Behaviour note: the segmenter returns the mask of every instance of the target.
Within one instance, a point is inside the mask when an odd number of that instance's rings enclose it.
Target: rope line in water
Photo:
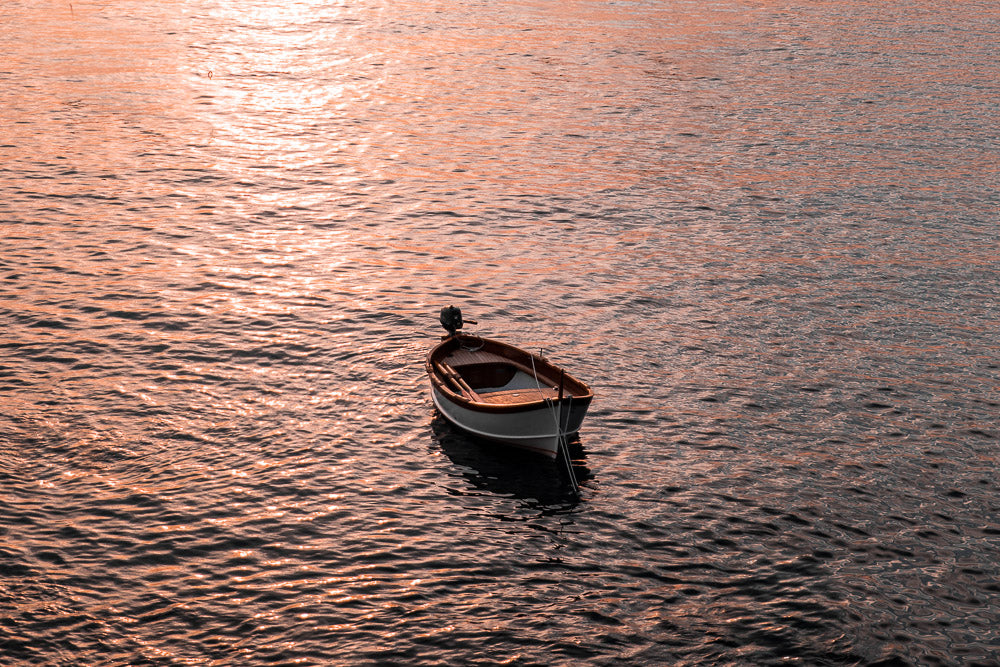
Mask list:
[[[570,458],[566,433],[561,424],[562,402],[558,400],[559,408],[558,414],[555,407],[556,402],[551,399],[543,399],[548,403],[556,430],[557,448],[562,455],[575,497],[579,497],[580,493],[579,485]],[[531,361],[532,371],[537,389],[541,395],[542,392],[535,364],[534,355],[529,353]],[[572,406],[572,395],[569,395],[568,408]],[[566,424],[571,415],[567,409]]]

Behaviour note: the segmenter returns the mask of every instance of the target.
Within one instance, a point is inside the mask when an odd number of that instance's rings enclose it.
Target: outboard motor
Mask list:
[[[458,307],[452,306],[441,308],[440,317],[440,323],[447,331],[449,336],[454,336],[464,325],[461,311]]]

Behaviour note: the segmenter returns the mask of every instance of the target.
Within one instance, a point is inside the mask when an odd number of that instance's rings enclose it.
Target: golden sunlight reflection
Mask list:
[[[256,182],[262,170],[280,178],[283,172],[323,170],[332,163],[347,163],[336,175],[324,174],[324,179],[334,178],[341,186],[358,180],[348,166],[367,150],[368,140],[363,133],[345,133],[342,125],[348,108],[369,100],[379,81],[371,76],[372,55],[358,50],[358,27],[350,20],[358,10],[344,3],[312,2],[260,2],[252,3],[222,3],[198,20],[213,24],[214,42],[196,45],[199,58],[205,59],[195,71],[210,70],[213,77],[194,76],[191,81],[203,103],[200,109],[214,126],[208,151],[218,167],[238,178]],[[285,192],[282,205],[310,206],[316,196]],[[255,187],[244,192],[250,205],[267,205]]]
[[[0,525],[4,658],[14,663],[149,664],[312,663],[347,654],[360,662],[446,663],[676,661],[927,663],[929,645],[972,661],[1000,632],[983,622],[997,572],[995,504],[997,343],[994,133],[996,12],[918,0],[901,8],[857,0],[815,3],[745,2],[398,0],[9,0],[0,6],[0,236]],[[427,353],[441,338],[438,311],[453,303],[479,322],[464,331],[538,351],[595,387],[594,407],[561,461],[538,460],[448,426],[427,380]],[[524,424],[512,406],[480,417]]]

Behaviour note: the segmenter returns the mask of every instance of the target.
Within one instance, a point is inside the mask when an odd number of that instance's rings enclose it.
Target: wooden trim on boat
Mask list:
[[[575,405],[588,405],[593,397],[593,392],[587,385],[541,357],[503,342],[462,334],[446,338],[428,353],[425,366],[433,386],[455,404],[474,411],[493,413],[520,412],[570,401]],[[537,377],[542,387],[478,394],[452,365],[457,366],[500,362],[509,364],[529,375]],[[480,346],[473,350],[460,349],[463,344],[472,344]]]

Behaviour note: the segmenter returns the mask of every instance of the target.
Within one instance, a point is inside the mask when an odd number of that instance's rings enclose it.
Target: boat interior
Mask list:
[[[440,370],[446,379],[470,399],[478,402],[499,405],[512,405],[559,397],[559,380],[543,374],[543,368],[537,368],[537,378],[531,367],[503,356],[484,350],[469,350],[459,347],[443,357]],[[573,382],[566,382],[562,392],[564,396],[572,395]]]

